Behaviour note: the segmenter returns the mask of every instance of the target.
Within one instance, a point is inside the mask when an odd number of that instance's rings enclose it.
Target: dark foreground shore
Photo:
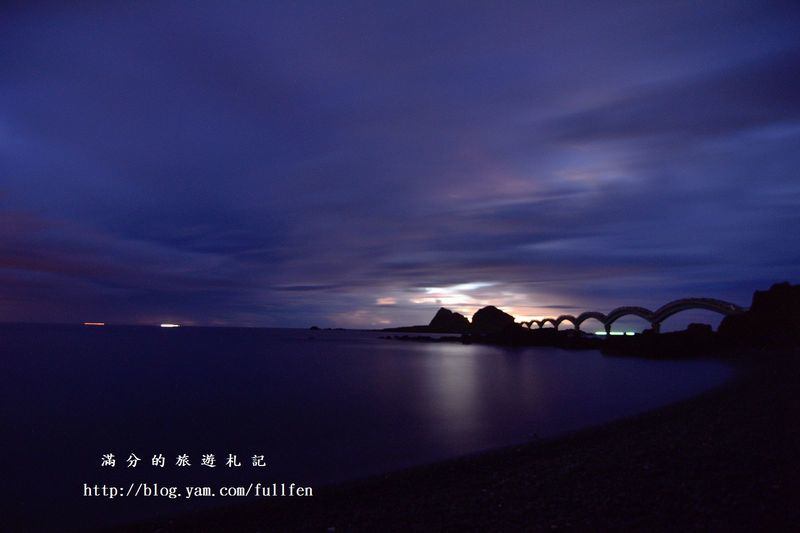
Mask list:
[[[736,378],[719,388],[692,399],[634,417],[553,440],[521,445],[342,485],[318,488],[313,499],[277,499],[200,513],[174,520],[135,525],[115,531],[248,531],[525,530],[581,529],[714,530],[795,530],[800,519],[800,352],[754,356],[741,362]]]

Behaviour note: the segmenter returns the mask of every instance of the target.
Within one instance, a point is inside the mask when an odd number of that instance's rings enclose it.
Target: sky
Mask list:
[[[198,2],[6,2],[0,9],[0,321],[147,323],[172,322],[201,325],[377,327],[427,323],[440,305],[468,314],[491,303],[523,320],[633,304],[653,308],[679,297],[715,297],[748,306],[753,291],[783,280],[800,281],[800,4],[789,1],[553,2]]]

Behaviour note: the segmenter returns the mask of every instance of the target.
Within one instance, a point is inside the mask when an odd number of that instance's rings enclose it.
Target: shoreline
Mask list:
[[[692,529],[733,530],[756,528],[786,529],[800,519],[795,494],[800,494],[800,432],[796,423],[800,416],[800,401],[795,399],[796,384],[800,382],[799,353],[756,356],[733,362],[734,374],[724,383],[699,395],[636,415],[551,438],[493,450],[334,485],[316,487],[313,499],[250,502],[173,518],[114,528],[106,531],[327,531],[463,529],[472,530],[497,530],[575,528]]]

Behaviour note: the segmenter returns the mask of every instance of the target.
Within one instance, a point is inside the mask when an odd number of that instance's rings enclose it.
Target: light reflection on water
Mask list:
[[[480,431],[479,425],[483,417],[480,400],[481,385],[476,350],[471,346],[448,345],[450,346],[428,346],[429,356],[426,362],[424,376],[426,386],[427,404],[436,423],[430,428],[450,450],[458,450],[459,446],[468,435]]]

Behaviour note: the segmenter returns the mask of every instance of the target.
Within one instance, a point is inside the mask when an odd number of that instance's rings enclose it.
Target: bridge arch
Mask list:
[[[575,322],[574,322],[576,330],[581,331],[585,331],[581,328],[591,328],[584,332],[593,333],[600,331],[605,330],[605,321],[606,317],[604,313],[598,312],[593,312],[584,312],[577,316]]]
[[[697,309],[711,311],[727,316],[744,312],[745,309],[735,304],[721,300],[706,298],[686,298],[672,301],[662,306],[653,313],[652,322],[659,324],[668,318],[676,314],[684,311]]]
[[[547,323],[548,323],[552,324],[555,329],[558,329],[558,325],[555,318],[545,318],[540,321],[540,328],[544,328]]]
[[[576,325],[576,318],[572,315],[566,314],[568,315],[562,315],[555,319],[554,323],[557,330],[561,323],[567,321],[572,324],[574,329],[578,329]]]
[[[654,311],[638,306],[624,306],[615,308],[607,314],[595,311],[583,312],[576,317],[572,315],[562,315],[556,318],[535,319],[520,323],[530,329],[538,328],[542,330],[548,322],[557,330],[562,322],[569,321],[577,331],[581,326],[586,320],[594,319],[601,323],[607,332],[611,331],[611,326],[619,319],[626,316],[636,316],[643,319],[649,323],[652,330],[658,332],[661,322],[678,313],[689,310],[705,310],[715,312],[726,316],[746,312],[745,308],[726,301],[710,298],[684,298],[669,302]]]
[[[654,325],[653,312],[646,308],[637,306],[623,306],[612,310],[606,317],[604,324],[606,331],[610,332],[612,325],[619,319],[625,316],[637,316],[647,321],[652,326]]]
[[[529,320],[520,322],[520,324],[528,329],[532,330],[536,328],[533,326],[540,327],[540,321],[533,319]]]
[[[589,311],[579,314],[574,323],[579,330],[582,323],[589,319],[594,319],[598,321],[603,325],[605,325],[606,319],[606,315],[600,312],[594,311]]]

